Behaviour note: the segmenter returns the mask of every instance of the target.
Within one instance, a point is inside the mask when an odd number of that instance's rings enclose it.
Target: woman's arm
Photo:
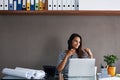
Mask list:
[[[91,59],[92,57],[93,59],[93,54],[89,48],[84,49],[85,51],[86,52],[87,52]]]
[[[58,72],[61,72],[63,70],[68,59],[71,55],[75,54],[75,50],[74,49],[70,49],[72,50],[66,51],[66,54],[61,63],[59,64],[57,68]]]

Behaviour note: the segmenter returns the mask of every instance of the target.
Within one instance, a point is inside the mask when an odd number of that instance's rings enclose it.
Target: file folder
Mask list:
[[[67,3],[66,8],[67,10],[71,10],[71,4],[72,6],[71,0],[66,0],[66,5]]]
[[[80,6],[79,4],[79,0],[75,0],[75,10],[79,10]]]
[[[71,0],[71,10],[75,10],[75,0]]]
[[[35,4],[34,0],[31,0],[30,3],[30,10],[35,10]]]
[[[14,6],[14,10],[17,10],[17,0],[13,0]]]
[[[57,0],[53,0],[53,10],[57,10]]]
[[[0,10],[4,10],[3,7],[3,0],[0,0]]]
[[[30,10],[30,0],[27,0],[26,10]]]
[[[62,10],[62,6],[63,8],[62,4],[62,0],[58,0],[58,2],[56,3],[58,3],[57,7],[59,8],[56,9],[61,10]]]
[[[48,10],[53,10],[52,4],[53,4],[52,0],[48,0]]]
[[[3,8],[4,10],[8,10],[8,0],[3,0],[4,4],[3,2]]]
[[[39,0],[39,10],[43,10],[43,5],[42,0]]]
[[[9,0],[8,5],[8,9],[10,10],[14,10],[13,0]]]
[[[17,10],[22,10],[22,0],[18,0],[17,3]]]
[[[43,8],[44,11],[45,9],[45,4],[46,0],[42,0]]]
[[[35,10],[38,10],[39,8],[39,0],[35,0]]]
[[[22,0],[22,10],[26,10],[26,0]]]
[[[67,0],[63,0],[63,10],[67,10]]]

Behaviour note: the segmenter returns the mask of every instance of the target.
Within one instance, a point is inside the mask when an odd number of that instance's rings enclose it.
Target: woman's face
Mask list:
[[[74,49],[78,49],[78,48],[80,45],[80,38],[79,37],[75,37],[72,41],[72,46]]]

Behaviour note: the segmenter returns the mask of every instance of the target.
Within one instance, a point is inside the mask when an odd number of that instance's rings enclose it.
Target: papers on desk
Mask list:
[[[42,70],[37,70],[25,68],[17,67],[15,69],[5,68],[2,70],[2,73],[6,75],[18,77],[20,77],[24,79],[24,78],[27,79],[43,79],[45,76],[45,72]]]
[[[109,77],[107,78],[100,78],[97,80],[120,80],[120,77]]]

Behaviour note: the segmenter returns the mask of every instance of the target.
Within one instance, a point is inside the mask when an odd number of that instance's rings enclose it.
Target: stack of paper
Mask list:
[[[17,67],[15,69],[5,68],[2,70],[2,73],[6,75],[14,77],[18,77],[19,80],[19,78],[26,79],[43,79],[45,76],[45,72],[42,70],[37,70],[25,68]]]

